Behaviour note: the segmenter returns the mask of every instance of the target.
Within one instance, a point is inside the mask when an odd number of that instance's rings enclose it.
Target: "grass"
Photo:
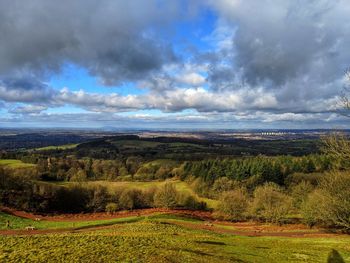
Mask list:
[[[94,182],[88,182],[85,184],[90,185],[94,185],[99,184],[107,187],[110,192],[114,192],[116,188],[135,188],[143,190],[146,190],[152,187],[159,187],[165,184],[167,181],[160,181],[138,182],[139,181],[134,182],[130,181],[116,182],[101,181],[98,181]],[[203,201],[207,203],[208,208],[215,208],[218,202],[217,200],[207,198],[199,197],[192,189],[187,183],[179,180],[169,180],[168,182],[171,182],[175,184],[177,190],[181,193],[187,193],[191,195],[196,197],[198,200]],[[69,184],[69,182],[62,184]]]
[[[270,237],[247,237],[219,234],[208,231],[190,229],[169,223],[167,216],[125,224],[119,224],[103,230],[78,233],[73,233],[27,236],[0,236],[0,262],[160,262],[283,262],[326,262],[328,255],[332,249],[338,251],[346,263],[350,258],[350,238],[292,238]]]
[[[53,146],[49,146],[45,147],[37,148],[34,150],[40,151],[57,150],[63,150],[76,148],[78,144],[65,144],[67,145]]]
[[[0,159],[0,166],[2,166],[6,168],[10,168],[14,169],[19,168],[30,168],[35,167],[35,164],[25,163],[19,160],[11,159]]]
[[[38,229],[65,229],[72,228],[77,229],[81,228],[98,226],[102,226],[120,223],[131,222],[142,220],[145,217],[136,217],[120,218],[101,220],[82,221],[74,222],[60,222],[41,220],[43,221],[37,221],[29,219],[17,217],[6,213],[0,212],[0,230],[11,229],[24,229],[28,226],[32,226]],[[10,223],[10,228],[6,228],[6,223],[8,220]]]

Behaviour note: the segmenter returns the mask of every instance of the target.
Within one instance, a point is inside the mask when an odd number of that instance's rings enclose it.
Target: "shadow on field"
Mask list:
[[[213,241],[196,241],[196,243],[203,244],[220,245],[227,245],[223,242]]]
[[[338,251],[334,249],[332,249],[328,256],[327,261],[327,263],[345,263],[344,259],[342,257]]]

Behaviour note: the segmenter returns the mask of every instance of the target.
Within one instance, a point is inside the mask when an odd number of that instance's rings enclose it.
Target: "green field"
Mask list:
[[[334,249],[340,254],[346,263],[350,258],[350,237],[319,238],[253,237],[235,236],[231,234],[220,234],[210,231],[193,229],[173,224],[174,221],[196,224],[200,222],[186,221],[178,217],[166,216],[153,216],[142,218],[136,222],[121,221],[117,224],[107,228],[93,231],[86,229],[82,232],[26,236],[0,236],[0,262],[215,262],[327,262],[328,254]]]
[[[182,181],[176,180],[169,180],[167,181],[159,181],[137,182],[139,181],[133,182],[128,181],[118,182],[99,181],[91,182],[87,182],[86,185],[99,185],[106,186],[110,192],[116,191],[115,190],[115,189],[120,188],[134,188],[144,190],[154,187],[158,187],[163,185],[167,182],[171,182],[175,184],[177,190],[181,193],[187,193],[196,197],[198,200],[203,201],[207,203],[208,208],[215,208],[218,202],[217,200],[207,198],[199,197],[191,188],[187,183]],[[69,184],[71,183],[67,182],[66,182],[61,185]]]
[[[6,168],[31,168],[36,166],[34,164],[26,163],[23,162],[19,160],[9,159],[0,159],[0,166],[2,166]]]
[[[49,146],[45,147],[37,148],[34,150],[41,151],[58,150],[63,150],[76,148],[78,144],[65,144],[67,145],[53,146]]]
[[[68,222],[62,221],[58,222],[54,221],[35,221],[30,219],[22,218],[10,215],[6,213],[0,212],[0,230],[10,229],[15,230],[23,230],[28,226],[32,226],[38,229],[58,229],[81,228],[99,226],[109,225],[119,223],[131,222],[136,221],[143,219],[143,217],[136,217],[120,218],[101,220],[88,221]],[[8,229],[5,225],[8,220],[10,222],[10,226]]]

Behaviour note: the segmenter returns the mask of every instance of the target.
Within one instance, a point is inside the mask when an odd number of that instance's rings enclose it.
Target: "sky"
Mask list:
[[[11,0],[0,0],[0,127],[23,128],[93,128],[142,129],[301,129],[328,128],[348,128],[349,119],[342,114],[341,96],[350,84],[346,72],[350,65],[350,6],[347,0],[114,0],[33,0],[29,1]]]

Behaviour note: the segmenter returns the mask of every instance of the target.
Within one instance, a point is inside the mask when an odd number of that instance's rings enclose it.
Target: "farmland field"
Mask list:
[[[350,237],[303,238],[283,237],[262,237],[240,236],[193,228],[186,226],[203,224],[199,221],[169,216],[154,216],[141,218],[135,222],[127,220],[118,222],[105,228],[89,229],[64,233],[31,235],[15,236],[0,236],[0,262],[17,262],[21,261],[30,262],[326,262],[329,253],[334,250],[341,255],[345,262],[350,259]]]

